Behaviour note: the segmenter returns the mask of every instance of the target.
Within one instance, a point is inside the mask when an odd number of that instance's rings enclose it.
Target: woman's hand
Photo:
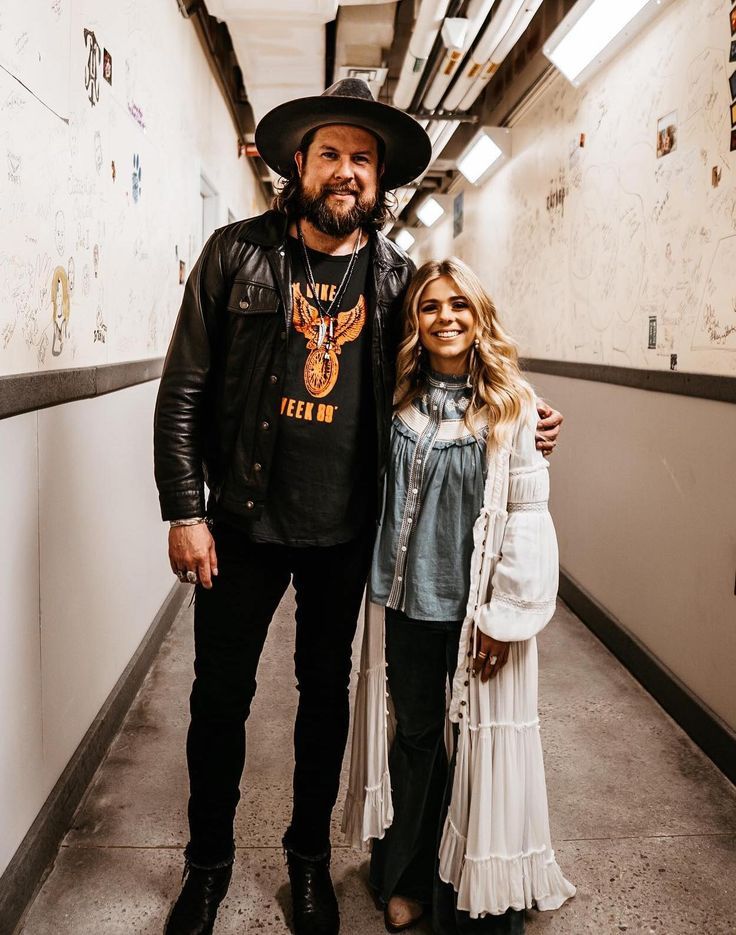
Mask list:
[[[541,451],[544,456],[549,456],[556,446],[561,426],[564,418],[562,414],[551,407],[542,399],[537,398],[537,410],[539,417],[536,428],[536,448]]]
[[[473,663],[473,673],[476,677],[480,673],[481,681],[485,682],[494,677],[507,662],[509,653],[510,643],[499,641],[477,630],[476,635],[479,644]]]

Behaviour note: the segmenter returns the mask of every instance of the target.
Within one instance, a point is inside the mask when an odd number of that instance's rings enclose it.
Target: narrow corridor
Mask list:
[[[736,791],[717,769],[561,602],[554,619],[540,637],[540,702],[553,834],[558,859],[567,877],[578,886],[578,896],[557,913],[527,913],[530,933],[656,933],[662,935],[734,933],[736,924]],[[184,751],[192,653],[192,609],[183,606],[146,681],[86,797],[51,872],[25,919],[22,935],[151,935],[162,932],[168,908],[178,891],[186,839],[186,777]],[[288,885],[280,842],[290,812],[291,730],[296,700],[292,674],[292,597],[286,599],[274,620],[259,672],[259,689],[248,729],[249,756],[236,827],[237,858],[232,885],[218,915],[217,935],[289,931]],[[333,871],[341,906],[343,935],[366,935],[383,931],[383,921],[366,889],[366,856],[342,845],[338,813],[333,820]]]

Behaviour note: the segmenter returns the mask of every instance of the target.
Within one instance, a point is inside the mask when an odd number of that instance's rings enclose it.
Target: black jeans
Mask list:
[[[461,623],[415,621],[396,611],[386,609],[386,654],[388,682],[397,720],[396,733],[389,758],[394,814],[393,822],[383,839],[374,841],[371,859],[370,881],[384,903],[394,894],[413,899],[432,908],[433,931],[438,935],[479,935],[489,933],[512,935],[524,932],[524,911],[509,910],[501,915],[472,919],[467,912],[457,909],[453,887],[441,881],[438,874],[438,854],[444,820],[449,806],[454,763],[449,764],[445,744],[446,696],[447,680],[453,678],[457,661]]]
[[[213,529],[218,558],[218,573],[210,590],[196,585],[194,625],[195,645],[195,678],[190,699],[191,721],[186,744],[190,784],[188,857],[195,865],[211,867],[233,859],[233,822],[245,760],[245,724],[256,689],[256,671],[271,619],[293,576],[296,595],[296,646],[294,658],[299,697],[294,733],[295,760],[292,821],[286,837],[287,847],[309,857],[328,853],[330,817],[338,792],[341,766],[348,734],[351,649],[371,555],[373,528],[352,542],[330,547],[295,548],[251,543],[240,530],[220,522]]]

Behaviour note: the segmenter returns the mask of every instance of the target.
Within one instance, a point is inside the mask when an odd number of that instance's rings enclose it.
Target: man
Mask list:
[[[173,572],[196,585],[194,680],[187,748],[190,788],[186,881],[169,918],[166,935],[209,934],[229,883],[234,853],[233,824],[245,754],[244,726],[256,686],[255,673],[270,621],[291,580],[297,601],[295,667],[300,697],[294,732],[295,761],[292,821],[283,839],[292,891],[294,930],[298,935],[335,935],[340,919],[330,875],[329,819],[336,800],[349,720],[348,695],[352,642],[369,564],[386,460],[401,302],[414,269],[411,261],[379,232],[389,215],[385,193],[421,175],[432,156],[425,130],[404,113],[374,100],[365,82],[346,78],[316,97],[289,102],[272,110],[259,124],[255,138],[261,156],[287,180],[271,212],[221,229],[211,236],[190,276],[164,367],[155,415],[155,462],[163,519],[171,521],[169,552]],[[561,417],[546,407],[540,446],[553,449]],[[205,510],[203,483],[211,489]]]

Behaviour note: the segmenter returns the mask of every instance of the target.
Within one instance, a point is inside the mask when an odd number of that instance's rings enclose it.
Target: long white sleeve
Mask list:
[[[548,462],[535,446],[535,432],[538,415],[534,407],[530,408],[514,440],[510,463],[509,488],[506,519],[499,559],[492,577],[490,601],[478,607],[476,622],[481,631],[496,639],[509,642],[529,639],[540,631],[554,614],[559,577],[559,565],[557,541],[553,522],[548,509],[549,487]]]

